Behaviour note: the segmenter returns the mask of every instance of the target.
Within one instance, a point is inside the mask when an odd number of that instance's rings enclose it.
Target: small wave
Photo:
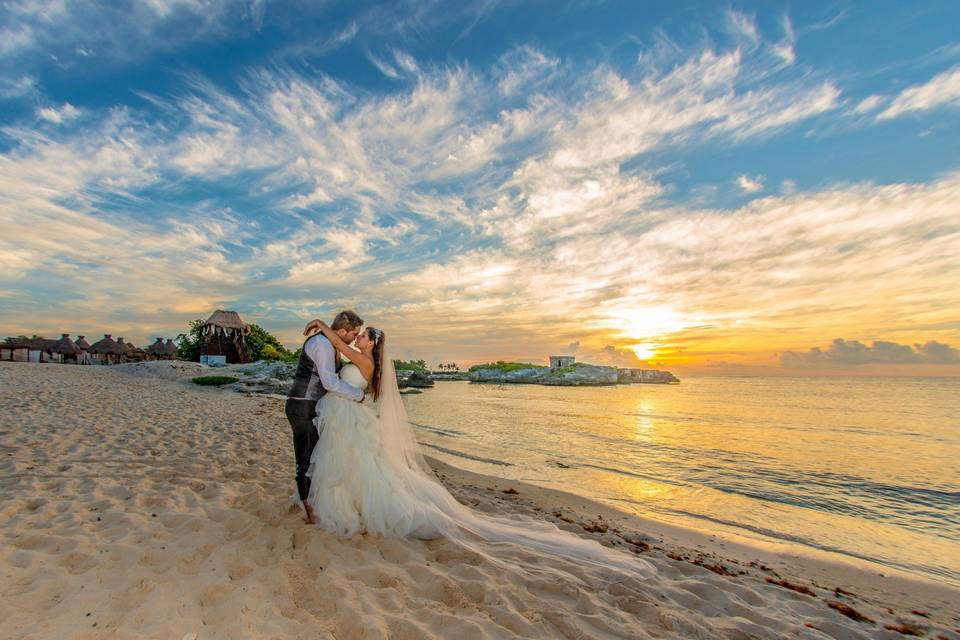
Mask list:
[[[892,558],[877,557],[847,548],[819,543],[808,538],[764,527],[674,508],[660,508],[662,512],[723,525],[735,530],[748,531],[768,539],[787,542],[801,546],[846,556],[907,571],[945,579],[960,586],[960,574],[940,566],[923,563],[905,563]],[[645,503],[629,499],[611,498],[615,501],[647,506]]]
[[[464,432],[453,429],[446,428],[446,429],[431,426],[413,422],[411,422],[412,425],[429,432],[448,437],[459,437],[466,435]]]
[[[502,466],[515,466],[511,463],[494,459],[482,457],[428,443],[419,443],[423,446],[429,447],[447,454],[458,457],[475,461]]]

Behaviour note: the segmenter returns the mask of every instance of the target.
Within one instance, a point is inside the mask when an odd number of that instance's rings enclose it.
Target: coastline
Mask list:
[[[919,629],[930,637],[960,638],[960,591],[945,585],[796,554],[645,519],[561,490],[475,473],[430,458],[430,463],[457,499],[483,512],[542,518],[572,532],[636,553],[656,567],[657,575],[645,581],[616,582],[563,559],[516,549],[499,549],[518,569],[509,575],[449,541],[398,541],[365,536],[345,541],[303,524],[288,498],[292,489],[289,434],[280,399],[192,385],[190,367],[81,367],[0,363],[0,485],[4,573],[0,606],[6,636],[13,638],[268,637],[390,638],[501,637],[900,637],[903,629]],[[873,620],[858,623],[827,605],[839,601]],[[813,596],[769,583],[768,579],[810,589]]]
[[[431,456],[425,456],[433,468],[448,477],[451,490],[464,486],[495,493],[513,489],[519,493],[498,495],[493,499],[514,505],[517,511],[547,519],[568,530],[582,534],[584,529],[602,519],[610,528],[638,535],[655,550],[695,560],[701,559],[738,565],[751,576],[776,578],[832,590],[836,587],[883,607],[925,611],[938,616],[947,624],[960,624],[960,590],[950,585],[872,563],[787,543],[764,542],[735,535],[729,532],[710,532],[682,526],[635,514],[571,492],[474,472],[456,467]],[[567,523],[551,514],[557,510],[575,523]],[[592,534],[611,543],[617,536]]]

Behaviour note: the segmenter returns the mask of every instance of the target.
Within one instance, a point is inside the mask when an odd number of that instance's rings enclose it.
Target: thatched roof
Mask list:
[[[82,350],[90,350],[90,344],[85,340],[85,336],[78,336],[78,340],[75,343],[78,348]]]
[[[164,346],[167,355],[171,355],[172,356],[176,355],[177,351],[177,346],[173,343],[172,339],[168,338]]]
[[[123,347],[115,341],[114,341],[111,334],[105,334],[104,338],[91,345],[89,352],[96,354],[109,355],[123,355],[124,351]]]
[[[134,344],[129,342],[125,342],[123,337],[118,337],[117,342],[122,348],[126,355],[133,355],[136,351],[140,351]]]
[[[242,320],[237,312],[231,311],[217,310],[208,318],[205,324],[228,329],[234,329],[246,331],[247,326]]]
[[[54,345],[59,341],[42,338],[8,337],[4,344],[4,348],[18,349],[41,350],[50,352]]]
[[[167,352],[164,343],[164,339],[161,337],[157,337],[155,342],[150,345],[146,348],[146,352],[152,355],[159,356],[166,355]]]
[[[52,348],[53,353],[58,353],[63,355],[72,356],[80,353],[81,349],[77,345],[70,337],[70,334],[64,333],[59,341],[58,339]]]

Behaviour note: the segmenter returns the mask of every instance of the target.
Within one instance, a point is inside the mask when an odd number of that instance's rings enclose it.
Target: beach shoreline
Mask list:
[[[4,572],[0,605],[6,638],[278,637],[393,638],[448,637],[901,637],[905,629],[919,629],[929,637],[960,638],[960,591],[946,585],[863,566],[795,554],[644,518],[564,491],[467,471],[429,457],[439,477],[460,501],[486,513],[546,519],[567,530],[638,555],[657,567],[655,578],[617,585],[572,563],[517,549],[502,550],[519,568],[510,577],[448,541],[397,541],[365,536],[346,541],[304,524],[289,499],[293,487],[289,431],[280,400],[190,385],[191,369],[171,362],[150,367],[86,367],[1,362],[0,367],[0,483]],[[856,621],[829,605],[844,604],[872,621]],[[566,577],[559,582],[541,579],[544,571]]]

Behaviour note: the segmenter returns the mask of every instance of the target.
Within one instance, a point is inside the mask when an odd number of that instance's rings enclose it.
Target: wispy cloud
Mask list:
[[[960,106],[960,66],[956,66],[939,74],[923,84],[915,85],[903,90],[882,112],[877,115],[877,120],[885,120],[895,118],[910,113],[929,110],[946,106]]]
[[[65,103],[60,107],[42,107],[37,110],[37,117],[55,124],[60,124],[66,120],[70,120],[78,116],[80,112],[78,109],[69,103]]]
[[[736,181],[737,186],[745,193],[752,194],[763,190],[764,186],[765,176],[762,175],[751,177],[745,174],[738,177]]]

